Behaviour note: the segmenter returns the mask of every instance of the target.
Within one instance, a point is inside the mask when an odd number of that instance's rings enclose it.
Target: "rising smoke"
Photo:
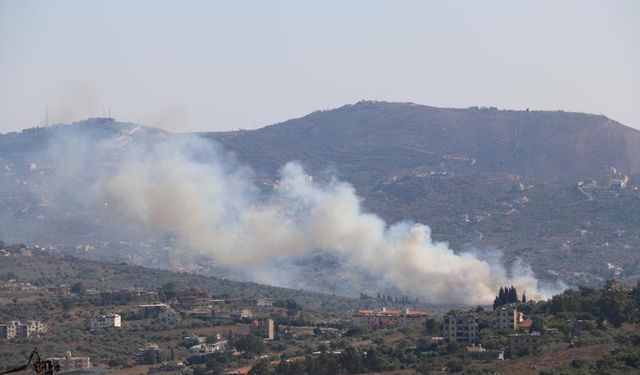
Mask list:
[[[258,268],[282,258],[282,264],[293,257],[305,256],[318,249],[333,253],[354,270],[364,270],[409,295],[417,296],[423,301],[433,303],[490,303],[501,285],[513,285],[534,299],[545,298],[557,290],[543,289],[530,268],[518,263],[507,270],[495,254],[455,253],[446,243],[433,241],[430,228],[423,224],[404,222],[388,225],[378,216],[363,211],[360,199],[351,185],[334,179],[327,183],[311,183],[299,163],[291,162],[281,167],[279,185],[268,195],[261,194],[249,169],[231,161],[208,141],[194,136],[168,138],[150,145],[129,148],[109,173],[101,178],[98,190],[111,206],[150,228],[162,230],[174,234],[196,251],[212,257],[220,265],[238,268]]]

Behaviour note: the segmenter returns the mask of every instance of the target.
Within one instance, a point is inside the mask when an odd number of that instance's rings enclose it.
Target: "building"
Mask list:
[[[180,318],[177,312],[170,308],[163,311],[159,314],[158,315],[158,319],[162,322],[168,323],[172,324],[177,322]]]
[[[256,299],[255,307],[260,309],[261,308],[272,308],[273,306],[272,302],[269,300],[265,298],[261,297]]]
[[[36,320],[31,320],[24,323],[17,321],[9,321],[4,324],[0,324],[0,338],[8,339],[19,338],[28,338],[38,334],[42,334],[47,332],[48,326],[40,321]]]
[[[152,343],[148,343],[145,347],[138,350],[137,357],[137,363],[142,364],[152,364],[161,363],[169,359],[170,355],[167,355],[166,351],[159,347],[159,345]]]
[[[189,351],[192,356],[202,356],[219,352],[225,351],[227,344],[227,340],[221,340],[211,344],[203,343],[195,345],[189,348]]]
[[[542,345],[542,337],[539,332],[532,332],[534,333],[516,334],[509,335],[509,344],[510,354],[512,358],[517,356],[521,353],[525,352],[528,354],[540,352],[539,351]]]
[[[419,325],[423,324],[428,316],[428,313],[423,311],[406,309],[402,310],[388,309],[383,307],[380,311],[372,310],[358,310],[352,317],[353,324],[367,327],[371,329],[401,327],[405,327],[411,325]]]
[[[140,311],[143,313],[144,319],[157,319],[163,322],[171,323],[175,323],[179,318],[178,314],[172,309],[169,305],[161,303],[155,304],[148,304],[140,305]]]
[[[21,323],[18,321],[9,321],[4,324],[0,325],[0,338],[8,339],[12,339],[16,337],[17,335],[17,326]]]
[[[465,342],[472,343],[476,341],[478,336],[478,318],[474,314],[464,313],[457,313],[453,314],[448,314],[443,317],[443,336],[446,342]]]
[[[495,360],[504,360],[504,350],[490,350],[483,348],[481,344],[476,345],[472,344],[473,345],[466,348],[466,353],[472,360],[480,362],[491,362]]]
[[[508,305],[497,308],[494,313],[495,315],[495,322],[494,320],[496,330],[501,331],[515,331],[518,326],[519,315],[517,310],[514,305]]]
[[[210,305],[210,298],[206,292],[192,289],[189,289],[178,292],[176,298],[178,303],[178,307],[185,310],[206,310]]]
[[[93,367],[91,365],[90,357],[73,357],[68,350],[64,358],[47,358],[55,364],[59,364],[62,371],[69,371],[89,368]]]
[[[121,328],[121,315],[113,313],[113,314],[104,315],[91,319],[91,331],[96,331],[111,328]]]
[[[251,328],[252,333],[259,334],[266,340],[273,340],[275,336],[275,327],[273,319],[266,319],[262,320],[253,320]]]

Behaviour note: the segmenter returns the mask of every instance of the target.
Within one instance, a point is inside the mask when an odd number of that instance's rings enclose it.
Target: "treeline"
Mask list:
[[[640,282],[633,288],[626,287],[614,280],[609,280],[602,288],[582,287],[567,290],[560,294],[555,296],[549,301],[542,303],[545,310],[552,314],[571,314],[575,319],[594,320],[600,325],[607,321],[617,327],[625,323],[640,323]]]
[[[258,362],[249,372],[250,375],[300,375],[304,374],[325,375],[334,375],[339,373],[350,374],[358,374],[385,371],[389,369],[390,361],[388,353],[384,353],[375,348],[368,348],[365,352],[350,346],[348,346],[341,355],[335,354],[328,351],[324,351],[317,356],[313,357],[307,357],[303,360],[291,361],[282,361],[274,367],[271,367],[267,361]]]
[[[517,303],[519,302],[526,303],[527,300],[524,292],[521,299],[519,299],[517,291],[513,285],[509,287],[501,287],[498,294],[494,300],[493,305],[493,309],[495,309],[505,305]]]

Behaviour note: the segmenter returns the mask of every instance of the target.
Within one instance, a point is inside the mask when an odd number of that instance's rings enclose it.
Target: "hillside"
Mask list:
[[[561,278],[570,283],[596,284],[612,276],[631,283],[638,279],[640,264],[637,250],[640,246],[640,133],[603,116],[557,111],[506,111],[490,108],[444,109],[405,103],[362,102],[332,110],[314,112],[304,117],[254,130],[200,134],[206,139],[214,140],[244,164],[249,164],[261,181],[277,179],[277,170],[288,161],[299,160],[320,183],[334,175],[354,185],[367,210],[380,215],[389,223],[410,219],[431,226],[435,240],[448,242],[457,250],[474,248],[503,250],[507,262],[520,257],[544,278]],[[83,257],[235,277],[201,259],[177,258],[175,238],[162,233],[143,233],[134,225],[120,226],[122,218],[105,215],[102,208],[92,203],[74,202],[67,197],[90,180],[94,159],[80,161],[90,173],[64,188],[65,194],[48,195],[52,170],[51,154],[42,152],[54,140],[81,133],[93,140],[97,148],[105,140],[116,141],[120,148],[112,151],[115,161],[130,144],[150,142],[165,137],[183,137],[152,129],[106,119],[92,119],[71,125],[35,129],[0,136],[0,176],[4,182],[0,188],[0,238],[38,244]],[[319,255],[299,260],[300,275],[314,274],[314,278],[302,277],[292,286],[341,293],[368,288],[339,269],[336,260]],[[75,166],[78,161],[65,161],[66,165]],[[337,271],[327,276],[326,269]]]

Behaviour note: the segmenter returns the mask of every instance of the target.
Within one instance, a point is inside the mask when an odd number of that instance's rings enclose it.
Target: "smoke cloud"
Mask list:
[[[507,270],[495,254],[455,253],[446,243],[433,241],[428,225],[410,222],[401,222],[389,225],[378,216],[364,211],[360,199],[350,184],[334,179],[325,183],[311,182],[300,164],[291,162],[282,167],[277,187],[266,193],[255,181],[250,170],[237,164],[207,140],[190,136],[177,136],[125,150],[114,167],[99,180],[101,194],[112,207],[150,228],[174,234],[197,252],[210,256],[220,265],[242,269],[258,268],[275,262],[308,255],[319,249],[333,253],[354,270],[364,270],[405,293],[435,304],[490,304],[500,286],[513,285],[533,299],[547,298],[558,289],[544,289],[530,268],[518,262]]]

